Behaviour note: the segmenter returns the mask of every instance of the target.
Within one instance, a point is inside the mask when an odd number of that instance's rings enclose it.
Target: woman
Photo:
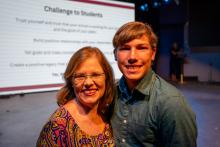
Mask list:
[[[37,142],[37,146],[66,146],[70,147],[87,146],[91,147],[110,146],[114,146],[114,144],[111,127],[110,127],[109,123],[111,111],[110,106],[113,100],[114,94],[114,78],[113,71],[107,60],[103,54],[98,48],[92,47],[84,47],[77,51],[71,58],[69,62],[66,70],[64,74],[65,86],[59,91],[58,96],[58,105],[60,106],[53,114],[43,128],[41,132]]]

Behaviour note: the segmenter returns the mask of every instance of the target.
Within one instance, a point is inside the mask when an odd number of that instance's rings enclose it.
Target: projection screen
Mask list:
[[[116,78],[120,78],[121,74],[114,59],[113,54],[112,38],[117,29],[124,23],[134,20],[134,4],[122,2],[102,0],[85,0],[75,1],[53,0],[39,0],[35,1],[25,0],[0,0],[0,83],[0,95],[20,94],[34,92],[50,91],[59,89],[63,84],[63,72],[65,71],[67,63],[74,52],[84,46],[95,46],[101,49],[111,64],[114,70]]]

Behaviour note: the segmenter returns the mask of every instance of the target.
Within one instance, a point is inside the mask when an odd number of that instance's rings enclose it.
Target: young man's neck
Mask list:
[[[132,91],[134,90],[137,85],[138,85],[139,81],[134,81],[126,80],[127,85],[129,90]]]

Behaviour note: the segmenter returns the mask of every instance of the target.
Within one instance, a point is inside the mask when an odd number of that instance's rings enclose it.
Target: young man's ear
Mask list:
[[[116,62],[117,60],[117,56],[116,55],[117,49],[114,49],[113,54],[114,52],[114,58]]]
[[[154,61],[156,57],[157,48],[156,47],[151,50],[153,50],[153,54],[152,55],[151,60]]]

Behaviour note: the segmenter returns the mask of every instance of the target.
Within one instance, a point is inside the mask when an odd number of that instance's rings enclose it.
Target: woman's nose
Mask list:
[[[87,88],[88,87],[94,84],[94,83],[93,79],[89,76],[88,75],[85,79],[84,84]]]

